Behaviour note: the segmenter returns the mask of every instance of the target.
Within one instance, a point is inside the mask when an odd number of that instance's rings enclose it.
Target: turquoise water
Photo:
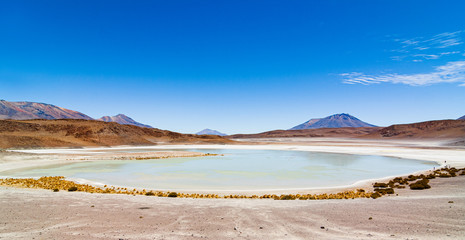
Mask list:
[[[247,190],[298,189],[342,186],[349,185],[361,180],[408,174],[417,171],[430,169],[438,165],[433,162],[388,157],[295,151],[265,150],[243,150],[221,149],[210,150],[182,149],[188,151],[194,151],[224,154],[224,156],[217,156],[144,160],[105,160],[90,162],[85,162],[25,170],[8,174],[13,177],[63,176],[73,178],[79,178],[110,185],[163,190]]]

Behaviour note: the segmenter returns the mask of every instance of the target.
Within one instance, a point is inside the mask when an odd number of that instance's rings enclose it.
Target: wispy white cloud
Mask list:
[[[438,59],[446,55],[459,54],[462,52],[457,50],[458,46],[463,44],[462,38],[465,34],[465,31],[461,30],[460,31],[450,32],[446,32],[435,35],[431,37],[418,37],[410,39],[394,39],[394,41],[399,43],[400,47],[392,51],[399,54],[390,58],[397,61],[408,60],[415,62],[420,62],[426,60],[431,60]],[[445,51],[446,48],[456,48],[450,50],[455,50],[457,51]]]
[[[427,44],[428,44],[433,47],[438,48],[445,48],[458,45],[463,44],[463,42],[461,42],[461,37],[460,35],[464,32],[462,31],[458,31],[454,32],[447,32],[436,35],[433,38],[422,41]]]
[[[450,62],[442,66],[435,67],[434,71],[428,73],[408,74],[396,74],[370,75],[356,72],[339,74],[344,78],[344,83],[351,84],[362,84],[367,85],[372,84],[387,83],[404,84],[414,86],[431,85],[441,83],[459,83],[460,86],[465,86],[465,61],[457,61],[453,62]]]
[[[393,39],[401,44],[401,48],[408,49],[410,48],[420,50],[426,50],[432,48],[445,48],[458,45],[463,44],[461,36],[465,32],[461,30],[460,31],[450,32],[446,32],[435,35],[429,38],[422,37],[418,37],[410,39]]]
[[[415,54],[411,56],[422,58],[427,60],[436,59],[440,58],[440,57],[445,55],[460,54],[460,51],[454,51],[450,52],[443,52],[435,54]]]

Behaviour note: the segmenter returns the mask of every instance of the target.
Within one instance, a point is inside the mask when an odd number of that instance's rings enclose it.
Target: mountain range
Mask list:
[[[140,123],[135,121],[131,118],[123,114],[119,114],[113,117],[105,116],[99,119],[94,119],[87,115],[80,112],[60,107],[50,104],[34,102],[11,102],[3,100],[0,100],[0,119],[26,120],[37,119],[55,120],[56,119],[73,119],[96,120],[107,122],[114,122],[125,125],[135,125],[135,126],[152,128],[151,126]]]
[[[227,134],[222,133],[218,131],[210,129],[206,128],[208,129],[205,129],[201,131],[196,133],[196,135],[211,135],[226,136]]]
[[[148,128],[129,125],[124,125],[113,122],[107,122],[94,120],[72,119],[60,119],[54,120],[34,119],[32,120],[0,120],[0,149],[13,148],[57,147],[105,146],[128,145],[152,145],[162,143],[174,143],[197,144],[201,143],[218,144],[232,143],[233,142],[220,136],[208,135],[183,134],[175,132],[153,128]]]
[[[431,121],[407,124],[402,124],[392,125],[388,127],[357,127],[335,128],[302,129],[300,130],[277,130],[254,134],[239,134],[226,136],[227,138],[234,139],[273,138],[327,138],[352,138],[375,139],[450,139],[452,145],[465,145],[465,120],[438,120],[434,121]]]
[[[279,130],[256,134],[239,134],[227,137],[231,138],[280,137],[335,137],[339,136],[356,137],[366,136],[388,138],[398,137],[402,138],[421,137],[437,137],[441,138],[450,137],[463,137],[465,133],[463,126],[465,115],[457,119],[459,120],[447,120],[433,121],[413,124],[395,125],[385,128],[380,128],[368,123],[362,121],[355,117],[345,113],[332,115],[324,118],[318,118],[312,119],[294,127],[289,130]],[[144,128],[152,128],[151,126],[140,123],[123,114],[119,114],[113,117],[105,116],[99,119],[94,119],[87,115],[80,112],[60,107],[50,104],[34,102],[11,102],[0,99],[0,119],[21,120],[41,119],[50,120],[66,119],[99,120],[89,122],[112,122],[124,125],[132,125]],[[210,129],[205,129],[197,133],[198,138],[209,137],[201,135],[212,135],[225,136],[226,134]],[[41,126],[51,126],[50,123],[41,123]],[[30,126],[23,122],[21,126]],[[75,124],[72,120],[70,123]]]
[[[310,120],[305,122],[288,130],[316,129],[321,128],[333,128],[356,127],[375,127],[377,126],[362,121],[357,118],[346,113],[336,114],[323,118],[310,119]]]

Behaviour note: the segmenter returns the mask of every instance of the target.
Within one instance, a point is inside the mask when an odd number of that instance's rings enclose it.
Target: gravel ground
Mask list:
[[[283,201],[252,199],[184,199],[137,196],[95,194],[76,192],[53,192],[45,190],[9,188],[0,187],[0,239],[398,239],[465,239],[465,176],[452,178],[431,180],[432,189],[419,191],[405,190],[399,191],[399,196],[390,196],[377,199],[330,200],[306,201]]]

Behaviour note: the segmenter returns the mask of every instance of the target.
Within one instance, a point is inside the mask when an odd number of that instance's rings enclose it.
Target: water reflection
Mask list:
[[[306,154],[308,158],[314,160],[319,161],[323,161],[329,165],[335,166],[338,167],[342,166],[345,167],[355,164],[363,158],[363,156],[359,155],[338,154],[336,153],[329,153],[307,152],[302,152],[300,153]]]

